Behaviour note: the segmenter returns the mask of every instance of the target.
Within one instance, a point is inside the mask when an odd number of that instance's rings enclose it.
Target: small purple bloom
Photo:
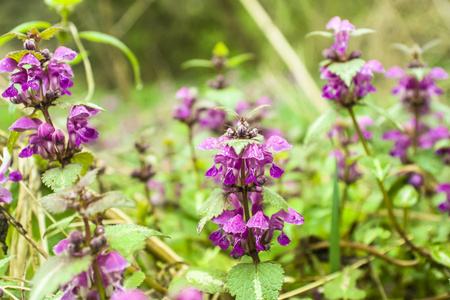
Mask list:
[[[436,190],[438,192],[447,194],[446,195],[446,200],[443,202],[438,206],[439,209],[444,212],[448,212],[450,216],[450,183],[445,183],[440,185],[439,185]]]
[[[344,56],[348,45],[350,36],[350,32],[355,30],[355,26],[351,24],[348,20],[342,20],[339,16],[334,17],[327,23],[326,28],[334,30],[335,39],[333,44],[329,50],[334,50],[340,55]]]
[[[9,181],[18,181],[22,180],[22,174],[18,171],[13,171],[8,175],[10,176],[6,176],[6,173],[10,167],[11,163],[11,156],[6,146],[3,150],[3,159],[2,163],[0,167],[0,184],[2,185]],[[11,194],[9,190],[2,186],[0,186],[0,202],[9,203],[11,203],[13,199]]]
[[[225,111],[211,108],[209,108],[199,116],[199,124],[202,126],[211,130],[221,130],[223,127],[226,121],[227,116]]]
[[[192,95],[187,87],[184,87],[177,91],[176,95],[175,95],[177,99],[181,99],[182,101],[181,103],[174,106],[173,114],[173,118],[178,119],[181,121],[185,122],[190,118],[192,114],[191,110],[194,104],[195,100],[195,96]]]
[[[81,105],[77,106],[73,106],[68,116],[67,121],[67,128],[69,135],[69,147],[71,148],[80,147],[81,142],[88,143],[92,140],[97,139],[99,134],[96,130],[91,127],[88,120],[89,117],[98,114],[100,111],[96,109]]]

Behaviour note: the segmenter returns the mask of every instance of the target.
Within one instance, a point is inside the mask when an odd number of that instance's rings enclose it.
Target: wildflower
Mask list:
[[[176,98],[182,100],[182,102],[174,107],[173,116],[173,118],[177,119],[183,122],[188,123],[188,121],[192,116],[192,108],[195,102],[195,96],[192,95],[187,87],[182,87],[176,94]]]
[[[353,162],[347,165],[347,158],[349,158],[358,155],[355,153],[350,153],[348,157],[344,156],[344,154],[339,150],[335,150],[330,153],[330,156],[332,156],[336,157],[337,161],[338,173],[338,178],[344,182],[348,184],[352,183],[358,180],[362,175],[362,174],[357,168],[357,161],[353,161]]]
[[[439,185],[436,190],[438,192],[447,194],[446,195],[446,200],[439,205],[438,207],[441,211],[450,213],[450,183],[446,183]]]
[[[82,142],[87,143],[94,139],[97,139],[99,134],[95,129],[91,128],[88,119],[91,116],[98,114],[100,111],[96,109],[86,106],[80,105],[78,106],[73,106],[68,116],[67,121],[67,128],[69,135],[69,148],[81,147],[80,146]]]
[[[334,50],[339,55],[345,55],[349,41],[350,36],[350,32],[355,30],[355,26],[351,24],[348,20],[342,20],[339,16],[334,17],[327,23],[326,28],[334,30],[335,40],[334,38],[334,43],[329,50]]]
[[[6,146],[3,150],[3,161],[0,167],[0,184],[2,185],[9,181],[17,181],[15,182],[22,180],[22,174],[18,171],[13,171],[7,176],[6,177],[6,172],[7,172],[11,164],[11,156]],[[9,190],[2,186],[0,186],[0,202],[9,203],[11,203],[13,199]]]

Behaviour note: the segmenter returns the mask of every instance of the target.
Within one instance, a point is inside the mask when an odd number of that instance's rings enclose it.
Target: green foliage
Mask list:
[[[60,255],[48,258],[46,262],[42,265],[36,273],[31,283],[33,287],[30,294],[30,300],[39,300],[43,299],[45,295],[55,292],[60,285],[63,285],[69,281],[75,276],[86,270],[90,267],[93,258],[89,255],[81,257],[69,256],[62,254]]]
[[[245,62],[254,58],[254,55],[251,53],[246,53],[238,55],[237,55],[228,59],[226,63],[226,67],[232,68],[240,65],[244,62]]]
[[[362,236],[363,241],[362,241],[365,245],[369,245],[370,244],[378,237],[382,239],[387,239],[391,236],[391,232],[381,227],[377,227],[373,228],[367,228]]]
[[[15,37],[22,40],[23,41],[27,40],[28,38],[29,37],[25,34],[14,32],[10,32],[8,33],[7,33],[1,36],[1,38],[11,37]]]
[[[285,199],[277,193],[273,191],[266,187],[263,187],[261,193],[264,199],[264,201],[266,201],[271,205],[277,209],[279,210],[283,209],[286,210],[288,209],[288,205]]]
[[[11,256],[6,257],[0,260],[0,269],[4,267],[9,261],[15,257],[15,255],[11,255]]]
[[[93,103],[87,102],[81,99],[72,99],[70,100],[56,101],[55,104],[59,107],[65,109],[69,108],[76,105],[83,105],[92,108],[102,111],[106,111],[103,108]]]
[[[214,56],[221,57],[227,57],[229,53],[229,50],[226,45],[222,42],[218,42],[213,49],[212,53],[213,53]]]
[[[29,53],[32,53],[38,60],[42,60],[44,58],[42,54],[38,52],[27,50],[21,50],[19,51],[15,51],[8,53],[6,57],[11,58],[17,61],[18,62],[21,60],[23,56]]]
[[[139,287],[142,283],[144,280],[146,276],[142,271],[137,271],[132,274],[132,276],[124,281],[124,288],[127,289],[135,289]]]
[[[359,36],[373,33],[377,32],[375,30],[366,28],[359,28],[355,30],[350,32],[350,35],[354,37],[357,36]]]
[[[200,234],[205,226],[206,222],[218,216],[231,205],[231,198],[223,192],[222,188],[215,188],[212,192],[205,202],[204,202],[199,210],[198,214],[201,218],[198,224],[197,229],[198,234]]]
[[[260,142],[256,140],[246,139],[233,139],[222,142],[221,144],[225,144],[228,146],[233,148],[237,155],[238,154],[239,155],[244,149],[245,148],[251,144],[256,143],[260,143]]]
[[[282,288],[282,284],[284,279],[284,269],[278,264],[271,261],[267,261],[262,263],[254,264],[242,263],[235,266],[231,269],[227,277],[227,285],[232,296],[236,296],[236,300],[274,300],[278,299],[278,291]]]
[[[142,87],[139,63],[136,57],[132,51],[122,42],[118,39],[110,35],[104,33],[92,31],[86,31],[78,33],[81,38],[91,41],[108,44],[117,48],[123,52],[128,58],[133,68],[134,72],[135,80],[135,84],[137,89],[142,89]]]
[[[255,108],[247,114],[246,118],[249,119],[253,117],[259,110],[267,107],[270,107],[270,105],[261,105]]]
[[[413,159],[420,168],[425,171],[428,172],[437,178],[439,178],[442,172],[444,166],[442,162],[441,158],[436,155],[433,149],[425,149],[418,151],[414,156],[413,154]]]
[[[366,156],[358,160],[359,163],[370,170],[376,178],[380,180],[380,181],[384,181],[385,179],[388,175],[393,165],[393,158],[387,155],[380,155],[376,157]]]
[[[417,78],[418,81],[420,81],[430,72],[430,68],[411,68],[407,70],[407,72]]]
[[[404,133],[404,129],[400,122],[399,122],[390,115],[387,111],[380,107],[374,104],[373,102],[367,100],[363,102],[372,109],[383,116],[399,130]]]
[[[361,59],[352,59],[352,60],[345,62],[335,62],[329,65],[327,69],[332,73],[333,73],[341,78],[345,83],[348,87],[350,87],[352,80],[355,76],[361,69],[364,65],[365,61]]]
[[[91,153],[87,152],[81,152],[83,153],[78,153],[73,156],[71,160],[72,163],[77,163],[81,164],[82,168],[81,174],[82,176],[86,175],[86,173],[94,160],[94,156]]]
[[[73,5],[77,4],[82,2],[84,0],[47,0],[45,1],[51,2],[55,3],[54,4],[66,6]]]
[[[71,188],[65,188],[67,189],[60,190],[55,193],[54,193],[47,195],[39,200],[41,204],[47,211],[58,214],[59,213],[65,212],[70,206],[70,194]]]
[[[34,28],[43,29],[48,28],[52,25],[50,23],[42,21],[32,21],[30,22],[26,22],[19,25],[10,30],[10,32],[0,37],[0,46],[1,46],[10,40],[14,37],[18,37],[19,38],[24,39],[24,37],[18,33],[26,33],[29,29]],[[13,34],[15,33],[19,35],[17,35]]]
[[[444,265],[449,268],[450,268],[450,252],[447,247],[447,249],[442,249],[442,247],[436,245],[432,247],[431,253],[430,253],[432,258],[436,261]]]
[[[305,35],[306,39],[307,38],[315,36],[320,36],[329,38],[333,38],[334,36],[335,35],[331,32],[325,31],[313,31]]]
[[[326,298],[331,300],[336,299],[364,299],[366,295],[366,292],[357,288],[356,285],[356,281],[360,276],[362,272],[357,269],[350,269],[346,268],[338,277],[324,285],[324,294]]]
[[[305,137],[304,142],[306,144],[308,144],[315,139],[319,138],[324,131],[328,131],[331,127],[332,125],[335,121],[338,115],[334,109],[331,108],[317,118],[309,127]]]
[[[226,113],[234,117],[238,118],[239,116],[239,114],[235,111],[229,108],[225,107],[217,107],[216,109],[224,110]]]
[[[124,195],[119,191],[113,191],[101,195],[94,200],[90,201],[87,206],[88,207],[81,209],[80,213],[85,216],[93,216],[106,210],[110,208],[117,207],[133,207],[135,206],[134,202]]]
[[[200,59],[192,59],[183,63],[181,67],[184,69],[186,69],[194,67],[213,68],[213,64],[210,60]]]
[[[59,189],[72,186],[81,174],[82,170],[82,165],[78,163],[74,163],[61,167],[57,167],[46,171],[42,176],[42,180],[45,185],[55,191],[59,190]]]
[[[417,202],[419,197],[419,194],[415,188],[411,185],[407,184],[402,187],[396,194],[393,199],[393,204],[398,207],[404,207],[402,208],[410,207],[414,206]]]
[[[58,31],[64,29],[61,27],[51,27],[47,29],[46,29],[38,34],[38,38],[39,38],[42,40],[47,40],[53,37]]]
[[[18,139],[21,133],[22,132],[11,131],[8,138],[7,147],[9,153],[12,153],[14,146]]]
[[[114,249],[124,256],[128,256],[133,254],[136,251],[145,247],[145,242],[147,238],[152,236],[163,237],[169,237],[155,230],[146,227],[140,226],[133,224],[118,224],[118,225],[105,226],[105,234],[109,243],[110,247]]]
[[[212,294],[219,293],[224,293],[228,291],[226,285],[226,275],[224,272],[214,269],[203,267],[192,267],[185,271],[183,275],[173,280],[172,281],[169,286],[169,291],[174,294],[177,294],[184,289],[188,287],[194,287],[203,292]]]
[[[51,225],[47,227],[46,232],[45,230],[44,236],[46,235],[53,230],[63,229],[67,228],[67,227],[74,219],[78,217],[78,214],[76,213],[72,215],[62,219]]]

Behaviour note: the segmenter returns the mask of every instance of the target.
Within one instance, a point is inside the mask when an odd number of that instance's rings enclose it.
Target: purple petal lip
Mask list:
[[[433,79],[448,79],[449,77],[448,73],[443,69],[439,67],[435,67],[433,68],[432,68],[428,76]]]
[[[215,138],[211,137],[209,137],[205,139],[196,147],[197,148],[195,149],[208,151],[216,149],[220,149],[220,145],[219,141]]]
[[[236,215],[236,216],[232,218],[224,224],[223,228],[226,232],[231,233],[244,233],[247,228],[247,226],[243,219],[241,215]]]
[[[400,67],[398,66],[394,66],[387,70],[387,71],[385,74],[386,77],[389,78],[400,78],[406,75],[405,71]]]
[[[267,221],[262,212],[263,211],[258,211],[248,222],[247,226],[250,228],[268,229],[269,227],[268,221]]]
[[[9,130],[19,132],[23,132],[27,130],[37,130],[40,124],[41,126],[42,122],[42,121],[37,118],[35,118],[31,119],[27,117],[23,117],[12,124]]]
[[[20,67],[24,66],[22,65],[27,65],[40,66],[40,62],[39,61],[35,56],[33,53],[28,53],[23,56],[18,65]]]
[[[277,136],[271,136],[266,142],[263,147],[265,150],[280,151],[287,150],[291,148],[293,146],[287,142],[284,138]]]
[[[52,60],[54,60],[58,62],[63,61],[71,61],[76,58],[77,54],[76,52],[66,47],[61,46],[56,49],[52,58]]]
[[[10,58],[5,58],[1,60],[0,61],[0,73],[7,72],[9,73],[14,71],[17,67],[18,64],[14,59]]]
[[[99,255],[98,258],[98,263],[101,269],[108,273],[113,272],[122,272],[127,267],[130,265],[120,254],[114,251],[112,251],[104,255]]]

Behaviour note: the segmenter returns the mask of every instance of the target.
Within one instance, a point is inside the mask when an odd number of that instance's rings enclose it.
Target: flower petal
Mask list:
[[[108,273],[113,272],[122,272],[130,265],[118,252],[112,251],[108,253],[103,255],[99,255],[98,257],[98,261],[99,267],[104,270],[103,271]]]
[[[448,73],[443,69],[439,67],[435,67],[433,68],[432,68],[428,76],[433,79],[448,79],[449,77]]]
[[[216,149],[220,149],[220,145],[217,139],[213,137],[210,137],[205,139],[196,147],[197,148],[195,149],[208,151]]]
[[[400,67],[398,66],[394,66],[387,70],[387,71],[385,74],[386,77],[389,78],[398,78],[402,77],[406,75],[405,71]]]
[[[24,65],[29,65],[40,66],[40,62],[39,61],[35,56],[33,53],[28,53],[23,56],[18,65],[20,67],[22,67]]]
[[[7,72],[13,72],[17,67],[17,63],[14,59],[10,58],[5,58],[1,60],[0,61],[0,73]]]
[[[77,54],[76,52],[66,47],[61,46],[56,49],[52,58],[52,60],[56,60],[58,62],[65,60],[66,61],[71,61],[76,58]]]
[[[252,218],[251,217],[247,224],[247,227],[251,228],[268,229],[269,227],[269,225],[262,211],[258,211]]]
[[[277,151],[281,151],[290,149],[293,146],[287,142],[284,138],[277,136],[271,136],[266,142],[263,147],[263,149],[268,150]]]
[[[23,132],[27,130],[37,130],[42,123],[42,121],[37,118],[35,118],[31,119],[27,117],[23,117],[15,122],[10,126],[9,130],[19,132]]]
[[[224,224],[223,229],[228,233],[242,233],[246,231],[247,227],[247,226],[241,215],[237,214],[239,215],[237,215],[229,220],[228,222]]]

